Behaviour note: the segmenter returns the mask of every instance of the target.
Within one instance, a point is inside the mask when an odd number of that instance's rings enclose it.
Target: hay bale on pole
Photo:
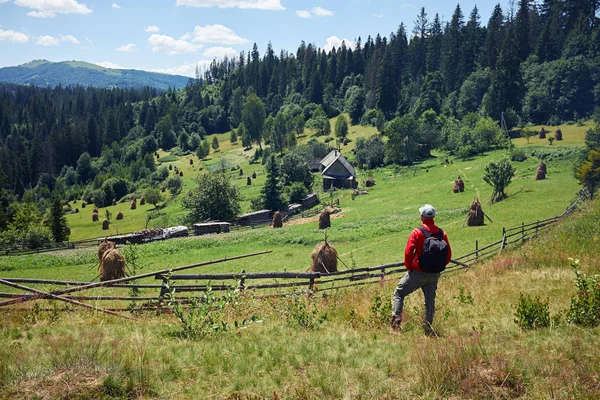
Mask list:
[[[254,173],[253,171],[252,175],[252,179],[256,179],[256,175],[257,176],[255,171]]]
[[[79,208],[75,208],[75,212],[74,210],[75,213],[79,213]]]
[[[116,249],[111,249],[105,252],[100,262],[100,266],[99,270],[100,274],[100,280],[105,281],[117,279],[126,277],[125,270],[126,264],[125,257]]]
[[[108,219],[104,219],[102,223],[102,230],[108,230],[109,228],[110,223],[109,223]]]
[[[543,126],[542,126],[539,131],[538,134],[538,138],[541,139],[545,139],[546,137],[546,132]]]
[[[180,177],[183,177],[183,171],[180,171],[179,174]]]
[[[247,183],[246,183],[249,187],[252,183],[251,177],[247,177]]]
[[[189,162],[190,165],[193,165],[193,159],[190,159]]]
[[[98,214],[99,212],[97,208],[95,208],[93,209],[93,213],[94,213]]]
[[[174,169],[173,168],[172,164],[169,164],[169,168],[168,166],[169,170],[170,170]]]
[[[281,213],[278,211],[276,211],[273,216],[272,221],[272,227],[275,228],[282,228],[283,226],[283,219]]]
[[[103,255],[109,250],[114,249],[116,245],[115,242],[109,241],[105,238],[103,242],[101,242],[98,248],[98,255],[99,261],[102,261]]]
[[[116,216],[116,220],[122,220],[124,216],[123,212],[119,211]]]
[[[479,199],[475,199],[470,206],[469,213],[467,217],[467,226],[480,226],[484,225],[484,219],[485,215],[482,209]]]
[[[333,272],[337,272],[337,264],[338,254],[335,248],[325,241],[316,245],[311,255],[311,260],[310,271],[313,272],[329,273]]]
[[[64,231],[67,236],[71,235],[71,231],[70,227],[66,226],[65,225]]]
[[[140,200],[140,205],[145,205],[146,202],[144,197],[143,196]]]
[[[83,210],[83,208],[86,208],[87,203],[84,201],[83,201],[81,206]]]
[[[365,186],[368,187],[373,187],[375,184],[375,182],[373,178],[369,178],[365,183]]]
[[[541,162],[538,166],[536,172],[535,180],[542,180],[546,179],[547,170],[546,168],[546,164],[543,162]]]
[[[331,226],[331,222],[330,213],[329,209],[325,208],[321,211],[319,218],[319,229],[321,230],[332,227]]]
[[[460,193],[464,192],[464,182],[460,176],[459,175],[455,181],[453,188],[453,193]]]
[[[112,202],[112,206],[116,206],[117,204],[116,199],[113,199]]]
[[[244,172],[243,174],[243,170],[241,167],[239,170],[239,176],[243,176]]]
[[[130,208],[131,210],[135,210],[137,206],[135,198],[131,201]]]
[[[560,128],[557,128],[555,132],[555,139],[556,141],[560,141],[563,140],[562,132]]]
[[[99,220],[98,212],[97,214],[96,212],[92,214],[92,221],[94,222],[98,222]]]

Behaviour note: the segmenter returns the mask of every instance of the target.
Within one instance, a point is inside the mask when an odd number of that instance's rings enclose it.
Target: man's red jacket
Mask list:
[[[405,267],[409,270],[415,270],[420,272],[424,272],[420,267],[419,262],[422,252],[425,240],[425,236],[419,228],[415,228],[410,235],[406,246],[404,258]],[[425,219],[422,224],[423,227],[433,235],[438,233],[439,229],[435,224],[433,219]],[[447,264],[451,261],[452,252],[448,238],[444,231],[444,239],[448,246],[448,253],[446,263]]]

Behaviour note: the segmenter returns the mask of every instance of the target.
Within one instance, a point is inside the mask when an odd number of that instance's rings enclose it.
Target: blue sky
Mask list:
[[[411,30],[420,8],[424,6],[430,20],[438,12],[445,22],[450,19],[457,3],[428,0],[319,0],[312,1],[296,0],[84,0],[0,0],[0,67],[19,65],[38,58],[56,61],[74,60],[91,62],[109,67],[139,69],[192,76],[197,64],[204,65],[214,58],[248,52],[255,41],[262,56],[270,40],[277,54],[282,48],[294,53],[302,40],[322,48],[337,47],[343,39],[350,43],[360,36],[363,40],[378,33],[387,37],[402,22]],[[498,1],[463,1],[459,3],[466,20],[476,4],[479,10],[482,25],[486,25],[493,8]],[[504,9],[509,8],[507,0],[499,2]]]

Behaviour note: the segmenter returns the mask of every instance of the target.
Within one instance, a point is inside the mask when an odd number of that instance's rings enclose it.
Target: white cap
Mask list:
[[[434,218],[436,213],[434,208],[433,206],[429,204],[426,204],[419,208],[419,210],[420,214],[425,217],[430,218]]]

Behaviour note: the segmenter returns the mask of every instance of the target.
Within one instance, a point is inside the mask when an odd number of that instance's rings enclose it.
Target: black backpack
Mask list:
[[[449,250],[448,245],[444,239],[444,234],[441,228],[438,233],[439,234],[433,235],[423,227],[419,227],[425,237],[422,253],[419,263],[421,269],[426,272],[431,273],[439,273],[445,270],[448,252]]]

